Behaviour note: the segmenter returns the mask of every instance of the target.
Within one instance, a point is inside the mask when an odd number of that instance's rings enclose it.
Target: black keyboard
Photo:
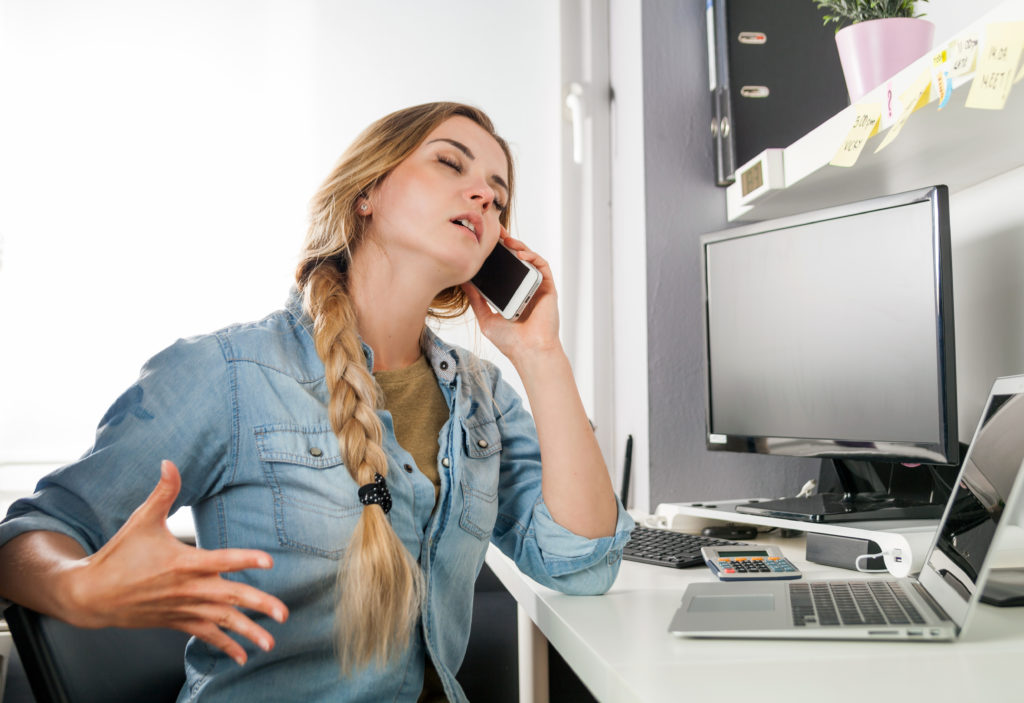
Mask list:
[[[623,550],[623,558],[627,560],[675,568],[681,568],[704,565],[705,562],[701,554],[701,547],[743,544],[745,543],[698,535],[689,534],[669,530],[636,526]]]

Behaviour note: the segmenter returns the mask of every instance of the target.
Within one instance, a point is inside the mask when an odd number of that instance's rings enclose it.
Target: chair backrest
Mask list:
[[[123,703],[175,701],[185,680],[184,651],[189,635],[169,629],[127,629],[111,628],[92,630],[79,628],[15,604],[4,612],[34,697],[38,703],[83,703],[88,702]]]

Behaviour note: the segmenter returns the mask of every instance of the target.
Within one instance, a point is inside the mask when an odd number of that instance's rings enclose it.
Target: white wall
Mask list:
[[[957,373],[958,419],[961,441],[969,443],[994,378],[1024,372],[1024,284],[1024,203],[1020,200],[1024,189],[1024,170],[1023,166],[950,196]],[[935,36],[937,46],[1000,4],[1000,0],[978,0],[968,3],[957,0],[932,0],[917,7],[936,25]]]
[[[1024,373],[1024,274],[1024,203],[1020,200],[1024,189],[1024,166],[971,188],[951,195],[951,234],[953,246],[953,279],[957,369],[958,419],[961,441],[969,442],[994,379],[999,376]]]
[[[535,0],[499,4],[466,0],[387,0],[0,0],[0,382],[0,462],[67,460],[89,448],[94,427],[108,405],[135,377],[144,360],[174,339],[263,315],[284,303],[304,230],[307,201],[346,145],[368,122],[397,107],[448,98],[477,104],[489,113],[517,156],[519,190],[514,230],[560,269],[559,200],[560,99],[557,3]]]
[[[631,484],[629,506],[649,513],[649,440],[646,307],[647,303],[645,189],[642,11],[641,0],[612,0],[610,7],[610,70],[614,99],[611,118],[612,258],[613,317],[614,399],[614,447],[616,487],[621,486],[626,437],[633,436]]]

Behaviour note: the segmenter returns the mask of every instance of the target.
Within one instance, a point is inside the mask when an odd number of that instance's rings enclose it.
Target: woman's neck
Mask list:
[[[413,364],[421,354],[420,342],[428,308],[437,292],[424,285],[422,276],[402,275],[394,263],[376,247],[371,244],[362,246],[353,257],[349,271],[349,292],[355,311],[361,338],[374,352],[374,371],[401,369]]]

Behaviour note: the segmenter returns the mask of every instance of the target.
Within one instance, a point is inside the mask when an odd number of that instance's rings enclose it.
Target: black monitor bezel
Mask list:
[[[959,461],[952,275],[952,256],[948,188],[942,184],[902,193],[865,200],[788,217],[768,220],[703,235],[701,239],[701,286],[704,344],[705,440],[707,450],[766,454],[799,457],[875,459],[889,461],[955,465]],[[867,439],[856,443],[818,438],[724,435],[714,433],[711,426],[712,402],[708,291],[708,250],[711,245],[726,240],[765,234],[774,231],[921,202],[929,202],[932,210],[933,270],[935,285],[937,380],[940,432],[939,442],[880,442]]]

